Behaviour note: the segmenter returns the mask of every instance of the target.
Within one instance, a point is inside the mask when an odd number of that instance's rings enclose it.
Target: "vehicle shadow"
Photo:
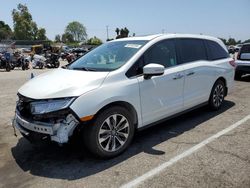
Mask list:
[[[86,150],[82,144],[76,144],[64,147],[59,147],[56,145],[51,145],[37,149],[32,147],[30,143],[23,138],[19,139],[17,145],[11,149],[12,154],[16,162],[22,170],[36,176],[47,177],[57,179],[75,180],[96,174],[112,167],[130,158],[139,153],[144,152],[153,155],[162,155],[166,152],[153,149],[153,147],[173,137],[177,137],[183,133],[192,129],[204,122],[221,114],[233,107],[236,104],[230,101],[225,101],[223,107],[218,111],[209,111],[207,107],[203,107],[157,125],[144,130],[137,133],[132,144],[124,153],[117,157],[109,160],[96,159]]]

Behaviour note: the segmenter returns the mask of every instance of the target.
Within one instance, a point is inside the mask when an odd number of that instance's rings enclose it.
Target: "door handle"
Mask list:
[[[174,80],[180,79],[184,76],[182,74],[178,74],[174,76],[173,79]]]
[[[188,76],[194,75],[195,72],[190,72],[185,75]]]

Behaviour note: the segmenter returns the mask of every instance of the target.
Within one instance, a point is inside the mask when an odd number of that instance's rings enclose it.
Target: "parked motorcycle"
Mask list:
[[[5,57],[5,55],[0,53],[0,69],[6,69],[7,72],[10,72],[12,68],[10,61],[9,62],[8,58]]]
[[[33,68],[37,68],[38,66],[39,69],[43,69],[45,66],[45,64],[46,58],[40,55],[35,54],[33,57],[32,66]]]
[[[46,67],[49,68],[58,68],[60,66],[59,57],[61,56],[57,55],[59,54],[53,53],[49,55],[46,61]]]
[[[15,60],[12,60],[13,67],[11,68],[14,69],[16,67],[22,68],[22,70],[28,70],[29,68],[29,60],[22,55],[18,54],[13,55],[15,56]]]

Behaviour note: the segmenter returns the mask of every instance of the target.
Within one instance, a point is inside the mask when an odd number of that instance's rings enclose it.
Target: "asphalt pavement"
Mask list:
[[[246,76],[239,81],[235,82],[234,92],[228,95],[222,108],[218,112],[210,111],[207,107],[203,107],[140,132],[136,133],[134,141],[128,149],[121,155],[113,159],[103,160],[94,158],[84,147],[82,143],[74,144],[72,143],[61,148],[55,144],[45,145],[39,148],[34,147],[18,133],[17,137],[14,136],[11,124],[11,120],[14,114],[16,99],[16,94],[19,87],[29,79],[32,72],[36,75],[49,70],[43,70],[31,70],[25,71],[19,70],[15,70],[8,73],[0,70],[0,183],[0,187],[74,187],[112,187],[129,186],[132,181],[138,179],[136,186],[143,187],[250,187],[250,120],[247,120],[228,132],[222,135],[189,154],[172,163],[171,161],[183,155],[183,154],[204,141],[240,121],[250,114],[250,76]],[[160,171],[147,178],[145,174],[151,172],[170,161],[171,164]]]

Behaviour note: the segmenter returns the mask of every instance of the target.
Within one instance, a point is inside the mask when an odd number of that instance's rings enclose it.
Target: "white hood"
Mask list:
[[[66,97],[79,96],[87,92],[100,87],[104,80],[108,74],[108,72],[103,72],[83,71],[71,70],[59,68],[60,69],[53,70],[35,77],[23,85],[18,91],[22,95],[34,99],[42,99],[57,98]]]

